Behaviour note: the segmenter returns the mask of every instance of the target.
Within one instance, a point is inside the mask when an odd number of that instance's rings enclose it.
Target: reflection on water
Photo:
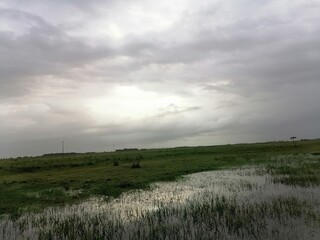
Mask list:
[[[153,184],[149,190],[124,193],[121,197],[105,201],[104,199],[94,198],[80,204],[58,208],[48,208],[43,213],[33,214],[26,214],[14,221],[7,219],[0,220],[0,239],[6,239],[45,238],[49,236],[59,239],[67,239],[74,235],[67,233],[55,236],[55,232],[59,232],[68,223],[69,228],[76,226],[86,230],[86,234],[96,234],[103,238],[108,238],[105,231],[108,226],[114,235],[121,239],[134,239],[151,237],[150,229],[161,229],[155,226],[180,226],[175,230],[163,230],[163,239],[169,236],[167,239],[184,236],[184,232],[179,233],[182,228],[191,229],[187,239],[196,239],[200,236],[204,239],[217,236],[221,239],[249,239],[260,238],[255,234],[263,234],[263,239],[272,239],[276,237],[280,239],[317,239],[320,233],[319,224],[315,224],[319,219],[320,187],[303,188],[274,183],[271,176],[263,173],[262,169],[245,168],[241,169],[204,172],[188,175],[182,179],[174,182],[162,182]],[[202,203],[206,203],[212,212],[212,216],[205,213],[199,213]],[[211,224],[209,230],[206,222],[213,219],[218,221]],[[239,218],[240,223],[231,221],[235,216]],[[257,228],[252,233],[247,228]],[[239,229],[234,228],[233,224],[239,224]],[[186,222],[177,224],[181,219]],[[214,213],[216,210],[219,214]]]
[[[116,209],[120,209],[125,212],[129,211],[137,217],[141,215],[141,212],[156,210],[160,207],[165,207],[179,205],[192,201],[203,201],[203,198],[213,195],[236,196],[239,201],[244,200],[248,200],[254,202],[258,202],[262,200],[267,200],[278,196],[291,197],[296,197],[302,200],[308,200],[309,202],[316,203],[320,196],[320,187],[311,187],[307,188],[273,183],[271,176],[257,174],[257,170],[252,168],[248,169],[242,169],[202,172],[188,175],[181,180],[173,182],[164,182],[153,184],[150,191],[136,191],[123,194],[120,198],[115,199],[108,203],[104,203],[109,207]],[[122,214],[124,219],[129,216]],[[98,205],[100,206],[105,205],[100,203]]]

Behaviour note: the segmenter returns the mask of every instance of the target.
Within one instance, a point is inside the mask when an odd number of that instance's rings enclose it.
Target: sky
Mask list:
[[[0,157],[30,156],[61,151],[61,141],[65,142],[65,152],[108,151],[121,148],[144,148],[209,145],[278,140],[287,140],[294,135],[298,138],[320,138],[320,0],[204,0],[200,1],[184,0],[164,0],[160,1],[142,0],[27,0],[0,0]]]

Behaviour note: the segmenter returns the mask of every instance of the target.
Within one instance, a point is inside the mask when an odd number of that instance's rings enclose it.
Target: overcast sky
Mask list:
[[[108,151],[114,148],[135,147],[141,148],[189,145],[208,145],[276,140],[286,140],[293,136],[300,138],[320,138],[320,0],[163,0],[159,1],[149,0],[0,0],[0,157],[32,155],[61,151],[61,140],[65,141],[66,151],[84,152],[89,151]]]

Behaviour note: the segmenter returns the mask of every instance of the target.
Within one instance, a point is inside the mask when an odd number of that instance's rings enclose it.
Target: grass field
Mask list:
[[[13,216],[30,211],[40,211],[46,207],[79,202],[94,196],[110,196],[117,197],[122,193],[134,189],[146,189],[150,183],[160,181],[168,181],[176,179],[183,175],[203,171],[225,169],[247,165],[254,165],[263,163],[267,165],[272,157],[293,154],[303,154],[307,153],[316,155],[320,153],[320,140],[309,140],[307,141],[297,141],[296,146],[291,142],[278,142],[199,147],[184,147],[160,149],[134,150],[97,153],[55,155],[0,160],[0,214],[9,214]],[[276,178],[276,181],[303,185],[312,183],[319,184],[320,172],[319,161],[310,166],[303,165],[293,166],[283,165],[279,168],[271,164],[268,168],[270,173],[288,174],[283,177]],[[133,169],[133,165],[138,166]]]

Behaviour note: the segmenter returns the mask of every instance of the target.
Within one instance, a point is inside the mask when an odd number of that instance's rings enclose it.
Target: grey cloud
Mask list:
[[[175,115],[183,113],[192,111],[196,111],[202,108],[197,106],[196,106],[184,108],[178,107],[178,106],[174,104],[170,104],[167,108],[163,109],[162,109],[161,113],[156,116],[159,117],[166,117],[171,115]]]
[[[4,28],[0,33],[0,107],[6,104],[18,109],[2,116],[0,130],[5,137],[0,140],[3,152],[10,155],[28,153],[32,154],[60,150],[55,144],[65,137],[71,151],[109,150],[112,143],[121,148],[136,145],[147,146],[160,146],[180,144],[186,142],[191,145],[242,141],[256,141],[272,139],[285,139],[292,134],[309,137],[318,137],[320,130],[318,126],[319,119],[320,59],[320,18],[318,13],[320,6],[319,1],[284,1],[276,5],[274,1],[248,1],[245,7],[241,1],[205,1],[200,5],[193,2],[186,3],[186,7],[167,28],[161,31],[157,29],[138,32],[139,28],[124,20],[127,1],[42,1],[24,1],[6,1],[0,13]],[[127,122],[110,114],[103,123],[97,121],[83,102],[97,98],[108,99],[118,93],[113,90],[122,85],[130,85],[154,94],[158,98],[174,97],[170,106],[165,100],[161,109],[156,113]],[[123,25],[127,24],[118,40],[111,40],[111,33],[105,33],[95,38],[107,23]],[[146,2],[142,1],[130,1],[129,7],[139,6],[143,13],[138,12],[136,18],[148,10]],[[86,27],[94,26],[95,20],[101,24],[95,33]],[[32,109],[33,104],[38,104],[45,108],[40,111]],[[79,30],[88,31],[88,38],[78,34]],[[114,107],[106,101],[105,108]],[[136,31],[131,31],[129,27],[137,27]],[[17,152],[12,146],[22,149]],[[129,101],[124,97],[118,101]],[[178,98],[183,104],[174,101]],[[20,109],[24,103],[27,107]]]
[[[92,47],[80,39],[69,36],[56,27],[51,25],[41,18],[24,12],[5,9],[0,9],[0,17],[12,18],[16,21],[27,22],[25,29],[27,31],[19,35],[8,32],[0,32],[0,85],[1,97],[5,96],[10,92],[14,93],[16,90],[19,95],[22,91],[29,92],[25,85],[32,85],[31,81],[38,84],[34,77],[39,77],[47,75],[66,75],[70,69],[77,67],[81,67],[89,62],[109,57],[113,55],[114,50],[107,46],[96,47]]]
[[[246,16],[241,19],[215,29],[208,29],[199,23],[205,19],[198,13],[199,20],[186,30],[191,32],[191,40],[186,41],[182,38],[178,41],[167,44],[174,33],[166,32],[167,36],[158,34],[158,38],[151,34],[140,38],[159,39],[152,44],[147,40],[136,40],[131,45],[136,51],[131,50],[126,53],[138,59],[142,67],[152,63],[161,65],[177,63],[181,63],[190,65],[201,64],[207,60],[211,61],[201,74],[205,77],[198,76],[197,81],[210,77],[236,79],[235,83],[241,86],[244,82],[253,80],[258,84],[262,82],[277,83],[302,81],[316,81],[319,71],[316,66],[320,63],[319,54],[319,26],[315,23],[320,19],[314,13],[314,9],[320,6],[315,4],[302,6],[306,14],[313,12],[310,18],[304,19],[292,11],[292,15],[284,19],[280,15],[270,14],[261,18]],[[171,29],[179,34],[184,30],[178,29],[186,22],[179,22],[180,26],[175,26]],[[314,28],[305,28],[312,23]],[[199,28],[192,33],[193,28]],[[191,20],[186,18],[187,23]]]

